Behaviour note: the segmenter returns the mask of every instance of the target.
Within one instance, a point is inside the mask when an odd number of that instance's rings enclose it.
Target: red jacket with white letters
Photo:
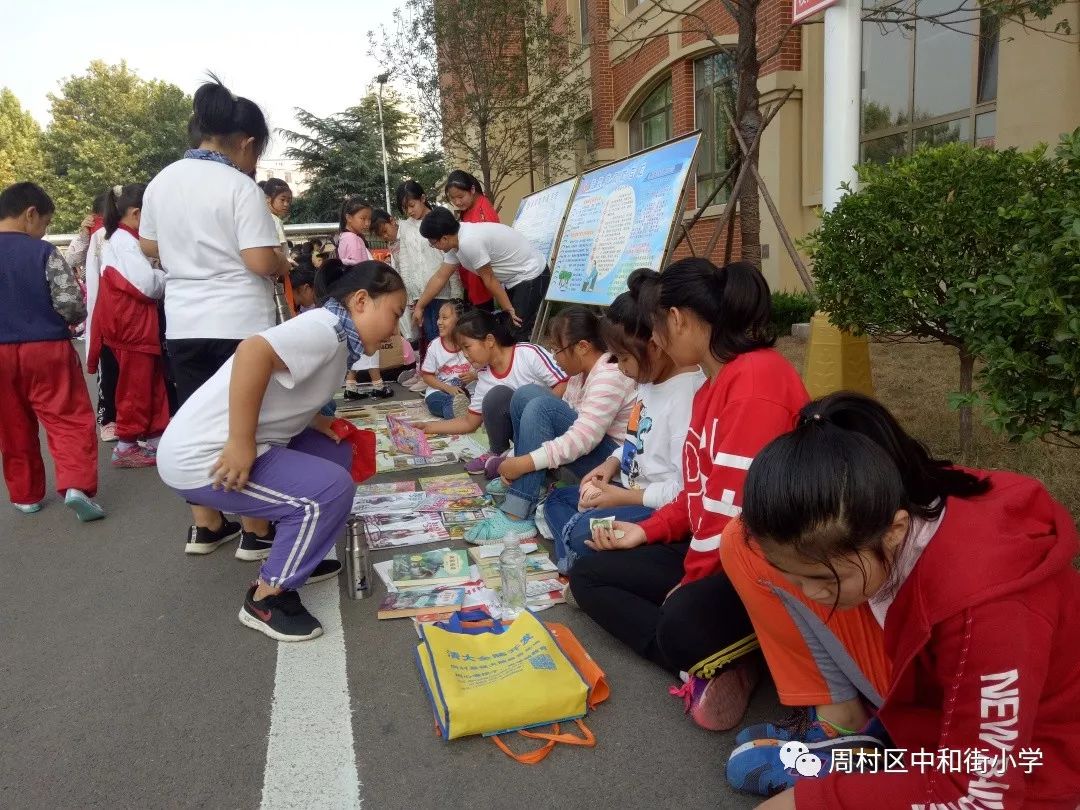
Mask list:
[[[692,541],[684,563],[684,584],[721,571],[719,551],[721,534],[729,521],[741,513],[743,484],[752,459],[769,442],[794,428],[800,410],[810,400],[797,370],[781,355],[773,349],[760,349],[739,355],[724,365],[715,379],[706,383],[695,396],[683,453],[684,488],[678,497],[641,523],[649,543]]]
[[[102,268],[93,315],[90,344],[87,355],[87,367],[92,372],[96,371],[102,345],[118,350],[160,354],[158,303],[163,296],[166,276],[162,270],[154,268],[139,247],[137,232],[122,224],[105,242],[101,264]]]
[[[1066,509],[1053,500],[1039,481],[1008,472],[989,473],[993,488],[981,497],[947,499],[945,516],[886,613],[884,644],[893,665],[893,679],[879,714],[896,750],[949,752],[945,769],[913,767],[909,758],[892,773],[837,774],[800,780],[794,791],[798,808],[864,808],[913,810],[955,808],[1076,808],[1080,803],[1080,574],[1071,565],[1079,549],[1076,528]],[[968,772],[972,765],[955,767],[953,751],[981,750],[997,762],[983,775]]]

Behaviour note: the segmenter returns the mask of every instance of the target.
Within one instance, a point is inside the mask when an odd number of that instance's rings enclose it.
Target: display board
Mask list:
[[[660,268],[682,205],[685,185],[694,163],[701,135],[696,132],[583,174],[574,193],[560,241],[547,300],[599,305],[607,305],[626,288],[627,277],[638,267]]]
[[[512,224],[514,229],[525,235],[550,264],[570,199],[578,181],[577,176],[528,195],[522,198]]]

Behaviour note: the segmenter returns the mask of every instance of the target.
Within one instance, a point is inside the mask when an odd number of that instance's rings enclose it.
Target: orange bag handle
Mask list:
[[[561,727],[559,723],[552,724],[553,733],[522,730],[516,732],[521,736],[533,739],[546,740],[545,744],[539,748],[520,754],[513,752],[502,738],[503,735],[496,735],[492,738],[497,746],[509,757],[522,764],[536,764],[544,760],[559,743],[585,747],[595,747],[596,743],[595,736],[582,720],[578,719],[574,721],[582,733],[581,737],[568,733],[561,733]]]

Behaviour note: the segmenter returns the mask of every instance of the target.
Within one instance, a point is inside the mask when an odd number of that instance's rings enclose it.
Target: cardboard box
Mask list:
[[[381,370],[400,368],[404,365],[404,354],[402,344],[403,339],[399,336],[394,336],[380,346],[379,355],[379,366]]]

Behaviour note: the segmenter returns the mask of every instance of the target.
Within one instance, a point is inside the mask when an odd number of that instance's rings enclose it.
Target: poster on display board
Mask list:
[[[696,132],[583,174],[573,195],[558,249],[547,300],[606,306],[625,289],[630,272],[640,267],[660,268],[681,208],[685,185],[694,164],[701,134]]]
[[[522,198],[512,224],[514,229],[525,235],[550,264],[552,260],[557,238],[564,219],[569,202],[578,181],[577,176],[528,195]]]

